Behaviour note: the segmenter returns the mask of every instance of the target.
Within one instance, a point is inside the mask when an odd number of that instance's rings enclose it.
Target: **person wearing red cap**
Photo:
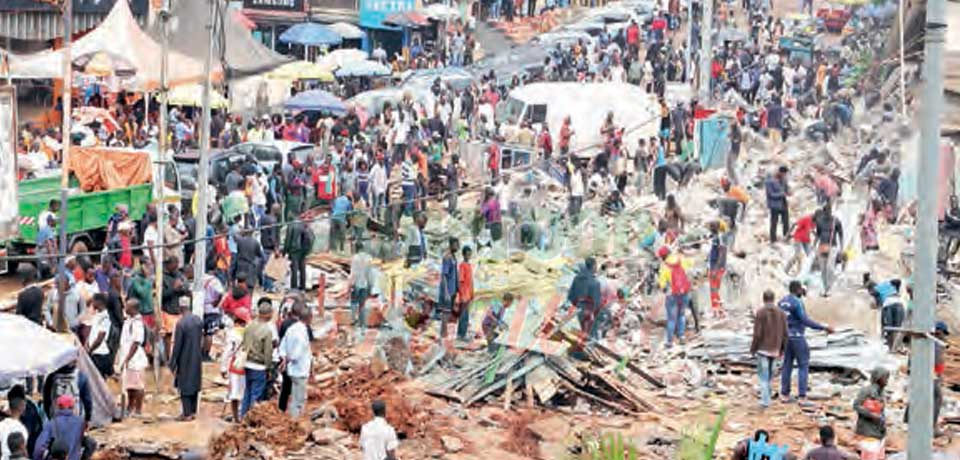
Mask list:
[[[245,356],[240,352],[245,328],[252,318],[249,308],[242,307],[232,311],[227,316],[232,319],[233,326],[226,330],[225,344],[221,358],[220,368],[222,376],[228,380],[228,391],[227,398],[230,402],[233,422],[240,420],[239,411],[245,388],[244,362]]]
[[[68,453],[67,460],[85,460],[91,457],[96,447],[96,443],[84,435],[86,425],[84,419],[74,413],[74,408],[77,402],[73,396],[65,394],[56,399],[56,411],[54,416],[47,422],[37,440],[32,455],[33,460],[43,460],[51,457],[50,453],[53,449],[54,444],[61,444],[66,447]]]

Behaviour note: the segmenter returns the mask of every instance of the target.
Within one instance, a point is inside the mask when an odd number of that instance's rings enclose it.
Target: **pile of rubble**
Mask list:
[[[321,387],[313,386],[309,392],[309,399],[334,408],[337,420],[336,427],[353,433],[359,433],[363,424],[372,419],[369,402],[375,399],[383,400],[390,409],[387,414],[387,420],[395,429],[399,436],[410,438],[421,438],[430,435],[430,421],[426,414],[411,405],[399,389],[399,385],[406,380],[404,376],[393,370],[378,372],[371,366],[360,366],[327,382]]]
[[[280,412],[275,404],[259,404],[252,408],[245,416],[242,423],[236,424],[212,439],[209,445],[209,458],[213,460],[239,459],[246,460],[258,459],[267,460],[282,458],[288,453],[302,449],[307,441],[309,432],[305,422],[293,419]]]

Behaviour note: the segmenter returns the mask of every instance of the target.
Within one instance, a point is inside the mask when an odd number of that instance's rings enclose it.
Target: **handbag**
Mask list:
[[[272,254],[269,259],[264,268],[264,272],[266,276],[274,280],[282,280],[286,278],[290,268],[290,262],[285,256],[274,254]]]

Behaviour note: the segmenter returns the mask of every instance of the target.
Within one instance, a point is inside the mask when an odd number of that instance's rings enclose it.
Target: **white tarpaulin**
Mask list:
[[[130,63],[136,70],[136,78],[139,83],[149,88],[155,88],[160,84],[161,46],[142,30],[133,16],[127,2],[117,2],[110,13],[99,26],[73,43],[71,50],[71,56],[83,56],[105,51]],[[63,50],[41,52],[31,55],[11,56],[11,74],[18,78],[58,78],[62,73]],[[203,77],[203,63],[173,50],[169,55],[169,73],[168,78],[171,85],[200,81]],[[219,64],[215,64],[214,74],[221,74]]]
[[[290,96],[291,83],[287,80],[270,79],[263,76],[254,76],[235,80],[230,83],[229,103],[230,111],[234,113],[253,114],[259,115],[271,113],[271,108],[280,107]]]
[[[0,358],[0,380],[10,380],[48,374],[76,360],[78,355],[78,347],[71,341],[72,335],[58,335],[34,323],[20,315],[0,313],[0,348],[7,351]],[[28,351],[30,352],[14,352],[15,350]]]

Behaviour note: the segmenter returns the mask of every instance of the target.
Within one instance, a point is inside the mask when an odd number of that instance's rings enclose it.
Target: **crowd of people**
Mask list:
[[[664,203],[638,245],[651,266],[649,288],[664,293],[665,347],[686,343],[688,309],[698,334],[702,324],[694,290],[704,271],[712,317],[728,315],[723,286],[733,274],[727,267],[752,198],[748,188],[765,198],[769,244],[784,242],[795,248],[786,273],[796,277],[810,255],[826,298],[847,261],[849,236],[837,208],[844,182],[826,167],[803,172],[803,185],[786,164],[770,167],[758,188],[743,178],[738,160],[745,145],[769,140],[769,149],[780,150],[785,139],[800,135],[790,122],[790,112],[816,120],[801,135],[822,144],[851,128],[854,92],[842,89],[852,61],[819,53],[800,60],[777,46],[788,31],[765,4],[746,1],[748,39],[719,42],[709,69],[709,94],[716,100],[733,101],[725,175],[710,202],[718,213],[700,224],[686,215],[674,191],[688,186],[701,169],[693,143],[695,120],[711,112],[697,99],[672,104],[666,100],[666,84],[693,81],[699,56],[687,48],[678,1],[654,11],[648,24],[633,22],[613,33],[605,29],[593,40],[580,39],[550,47],[543,71],[505,77],[492,72],[461,88],[437,79],[429,89],[431,103],[408,93],[368,114],[352,108],[341,117],[275,114],[249,118],[216,110],[210,126],[213,143],[223,150],[245,142],[294,141],[317,145],[305,158],[292,153],[270,169],[251,157],[231,164],[224,179],[202,184],[189,206],[147,204],[143,218],[133,222],[126,207],[118,206],[106,232],[103,255],[82,254],[66,257],[66,271],[55,276],[58,289],[43,288],[37,281],[54,274],[61,251],[54,236],[60,210],[55,199],[39,217],[37,269],[26,269],[16,312],[43,326],[74,332],[103,379],[117,378],[126,394],[126,413],[140,417],[150,368],[168,366],[181,401],[181,420],[195,419],[205,362],[215,359],[227,385],[232,420],[240,422],[255,404],[271,400],[295,418],[303,413],[312,363],[313,315],[304,293],[315,284],[307,275],[307,257],[321,246],[350,258],[349,302],[358,331],[367,326],[367,302],[376,295],[372,258],[402,259],[408,267],[439,258],[437,306],[441,338],[483,339],[491,354],[502,348],[506,314],[517,299],[511,292],[492,302],[478,329],[470,325],[475,256],[483,244],[503,245],[505,213],[522,222],[521,249],[539,246],[532,224],[536,211],[507,200],[500,144],[527,145],[543,164],[560,169],[568,201],[563,226],[575,228],[586,202],[594,201],[607,217],[623,213],[627,197],[653,194]],[[634,83],[659,98],[658,135],[625,146],[623,127],[611,112],[597,134],[604,140],[595,155],[585,158],[573,149],[578,133],[569,116],[557,132],[525,121],[517,131],[506,131],[495,115],[497,104],[518,86],[538,80]],[[4,458],[87,458],[94,448],[84,433],[91,410],[85,374],[68,365],[42,381],[44,422],[31,398],[32,381],[9,392],[10,416],[0,424]],[[750,352],[756,356],[762,408],[776,397],[807,406],[810,354],[805,329],[834,331],[805,314],[803,283],[792,280],[784,296],[766,290],[755,316]],[[622,322],[627,305],[643,295],[614,280],[591,256],[579,268],[566,295],[586,340],[602,340]],[[878,225],[908,218],[898,207],[898,157],[878,145],[862,155],[851,189],[868,198],[866,209],[856,210],[862,252],[878,250]],[[105,98],[95,93],[83,102],[108,107],[120,125],[111,130],[101,126],[92,139],[66,140],[138,147],[157,141],[159,114],[135,97]],[[855,402],[858,435],[884,437],[883,388],[888,379],[879,368]],[[883,313],[883,326],[899,327],[908,319],[910,289],[906,283],[865,279],[863,284]],[[469,30],[454,28],[449,52],[431,53],[412,48],[410,61],[394,65],[410,68],[470,65],[476,43]],[[384,418],[385,404],[373,402],[374,420],[363,427],[360,443],[368,459],[393,458],[398,440]],[[442,257],[433,257],[425,233],[430,209],[473,222],[473,242],[448,237],[440,244]],[[168,116],[171,145],[178,151],[196,142],[198,112],[172,108]],[[27,126],[20,150],[41,153],[56,164],[58,132]],[[493,18],[539,14],[537,2],[494,1],[484,4],[483,14]],[[468,177],[458,153],[467,142],[484,142],[484,177]],[[802,217],[791,222],[793,190],[804,185],[816,190],[816,203],[802,203]],[[819,432],[823,445],[806,455],[813,460],[837,458],[832,428]],[[705,255],[679,243],[684,235],[705,230]],[[734,6],[721,2],[716,24],[738,28]],[[276,279],[266,266],[281,256],[289,261],[289,279]],[[207,241],[201,280],[193,279],[199,238]],[[955,196],[944,222],[955,230],[960,217]],[[466,191],[481,192],[476,206],[461,206],[460,197]],[[370,221],[376,224],[381,251],[372,255]],[[197,234],[196,217],[204,212],[210,225],[206,235]],[[783,358],[779,393],[773,387],[774,362]],[[347,83],[338,90],[347,97],[370,85]],[[64,394],[57,375],[73,378],[75,391]],[[202,317],[193,313],[194,296],[201,296]],[[797,398],[791,398],[793,369],[798,373]],[[325,277],[316,280],[322,309]],[[200,193],[208,195],[208,209],[199,209]],[[892,351],[899,347],[894,333],[886,341]],[[955,235],[947,257],[960,248]],[[263,293],[280,291],[280,303]],[[223,349],[211,346],[219,334]],[[759,431],[752,441],[770,438]],[[64,310],[55,307],[65,295]]]

